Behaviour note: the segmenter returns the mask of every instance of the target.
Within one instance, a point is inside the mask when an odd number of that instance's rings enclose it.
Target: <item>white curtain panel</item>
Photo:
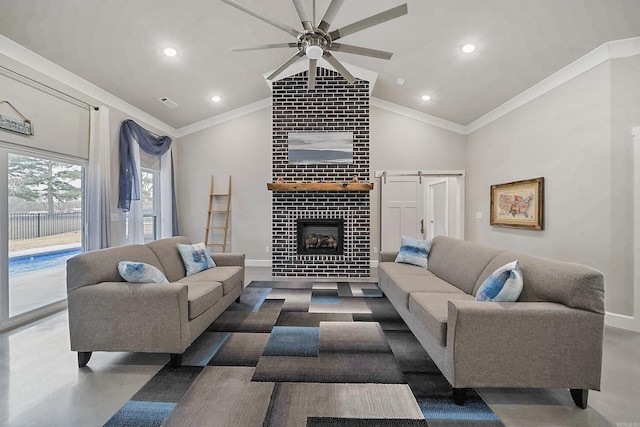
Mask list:
[[[101,105],[97,111],[94,107],[90,107],[89,163],[87,174],[87,199],[86,208],[87,227],[85,243],[87,251],[110,247],[111,241],[110,186],[110,155],[109,144],[110,140],[109,121],[109,109]]]
[[[160,171],[160,211],[161,215],[160,234],[159,238],[167,238],[173,236],[172,215],[173,206],[172,199],[173,195],[172,182],[172,161],[173,143],[172,146],[161,158]]]
[[[125,214],[124,240],[125,244],[144,244],[143,206],[141,200],[131,200],[130,211]],[[132,144],[132,153],[134,158],[136,170],[138,177],[138,182],[142,182],[141,173],[140,150],[139,146],[137,142]]]

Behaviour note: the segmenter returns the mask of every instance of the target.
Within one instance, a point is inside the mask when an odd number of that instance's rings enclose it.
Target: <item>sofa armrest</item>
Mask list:
[[[179,283],[148,283],[104,282],[99,284],[80,287],[68,293],[68,302],[71,349],[75,351],[125,351],[182,353],[191,343],[188,321],[187,285]]]
[[[210,254],[216,265],[221,266],[238,266],[245,267],[245,253],[213,253]]]
[[[532,387],[551,388],[556,387],[600,390],[604,320],[603,315],[554,303],[533,302],[500,303],[472,301],[449,301],[445,368],[454,387]]]
[[[380,252],[379,253],[379,262],[394,262],[397,256],[398,252],[399,251],[382,251]]]

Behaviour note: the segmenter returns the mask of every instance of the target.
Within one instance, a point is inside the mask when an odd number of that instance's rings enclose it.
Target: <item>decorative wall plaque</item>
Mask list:
[[[0,104],[6,103],[23,119],[21,120],[12,118],[4,115],[0,115],[0,129],[8,130],[9,131],[27,135],[33,135],[33,127],[30,120],[28,119],[8,101],[0,101]]]

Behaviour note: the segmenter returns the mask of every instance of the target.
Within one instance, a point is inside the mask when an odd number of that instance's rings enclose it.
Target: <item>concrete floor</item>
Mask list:
[[[168,361],[168,355],[154,354],[96,352],[86,368],[77,369],[76,354],[69,350],[67,312],[63,311],[24,327],[0,334],[0,426],[22,427],[29,426],[101,426]],[[588,409],[584,410],[575,407],[566,389],[486,389],[479,391],[507,427],[556,426],[594,427],[598,426],[640,427],[640,334],[607,327],[605,331],[602,392],[590,392]],[[271,279],[270,268],[247,268],[246,281]]]

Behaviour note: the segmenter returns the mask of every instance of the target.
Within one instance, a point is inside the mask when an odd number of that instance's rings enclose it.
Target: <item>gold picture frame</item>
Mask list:
[[[537,230],[544,230],[544,177],[519,181],[502,184],[492,185],[490,200],[491,201],[490,222],[490,226]]]

